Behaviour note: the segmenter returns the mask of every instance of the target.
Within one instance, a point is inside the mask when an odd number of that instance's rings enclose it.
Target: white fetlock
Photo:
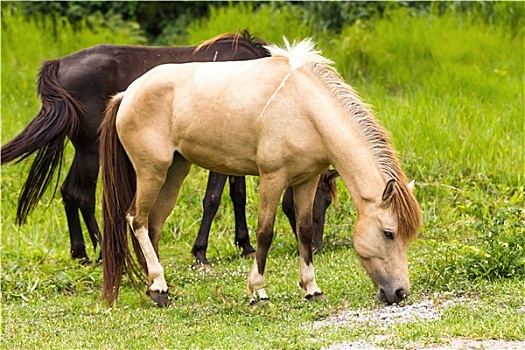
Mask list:
[[[250,305],[255,305],[259,303],[260,302],[264,302],[262,303],[269,301],[269,298],[264,288],[261,288],[254,292],[250,301]]]
[[[165,293],[168,291],[168,287],[166,281],[163,279],[154,279],[152,284],[150,285],[148,289],[151,291],[161,293]]]

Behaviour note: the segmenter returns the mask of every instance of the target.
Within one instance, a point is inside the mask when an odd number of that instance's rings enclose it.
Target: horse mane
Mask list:
[[[391,204],[394,211],[398,217],[398,233],[407,240],[413,240],[417,235],[418,231],[422,224],[421,210],[418,203],[409,187],[406,177],[401,168],[396,152],[390,145],[390,135],[373,115],[370,107],[361,100],[355,90],[345,82],[334,66],[332,61],[322,56],[311,39],[307,39],[291,45],[284,37],[285,49],[274,46],[266,46],[272,56],[284,56],[289,58],[292,66],[303,65],[322,81],[328,88],[336,99],[340,101],[344,109],[353,117],[366,140],[386,181],[394,178],[396,185],[396,195],[393,196]]]
[[[232,46],[236,50],[238,46],[240,40],[244,40],[251,44],[256,51],[262,56],[260,57],[266,57],[270,56],[270,52],[267,48],[268,43],[261,39],[254,36],[246,29],[236,33],[224,33],[220,34],[213,38],[204,41],[195,48],[194,53],[205,50],[215,43],[222,41],[232,40]]]

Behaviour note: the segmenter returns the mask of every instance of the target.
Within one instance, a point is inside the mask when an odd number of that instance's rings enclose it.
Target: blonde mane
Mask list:
[[[405,239],[410,240],[415,238],[422,224],[421,211],[417,202],[408,185],[407,179],[401,168],[395,151],[390,145],[390,136],[380,123],[373,116],[369,106],[363,102],[353,88],[345,82],[333,65],[332,61],[322,56],[311,39],[306,39],[298,43],[291,44],[284,38],[285,48],[270,46],[266,47],[272,56],[281,56],[288,57],[292,66],[292,61],[297,65],[302,65],[306,67],[326,85],[332,93],[340,102],[349,115],[353,117],[369,145],[371,150],[386,181],[395,179],[397,193],[392,200],[392,206],[398,217],[398,231]]]

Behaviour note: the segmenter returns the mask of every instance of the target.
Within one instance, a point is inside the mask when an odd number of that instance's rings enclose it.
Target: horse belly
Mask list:
[[[236,121],[234,126],[226,120],[230,118],[223,118],[219,121],[205,116],[194,116],[190,123],[181,123],[181,119],[174,123],[174,129],[177,151],[192,163],[204,168],[220,173],[234,175],[258,175],[258,170],[256,162],[256,144],[254,135],[255,131],[250,129],[247,125],[241,125],[242,118]]]

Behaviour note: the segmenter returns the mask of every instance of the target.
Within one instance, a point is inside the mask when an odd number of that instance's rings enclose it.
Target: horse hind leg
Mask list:
[[[297,228],[299,247],[300,270],[299,273],[299,285],[306,293],[305,297],[307,300],[316,299],[321,299],[325,296],[316,284],[313,262],[312,245],[312,239],[314,234],[313,217],[313,204],[319,177],[315,178],[303,184],[294,186],[293,192],[297,222]]]
[[[154,301],[160,306],[165,306],[168,302],[168,287],[164,275],[164,270],[160,263],[154,246],[149,234],[149,220],[150,212],[155,212],[155,205],[160,192],[167,178],[168,169],[171,167],[171,161],[158,161],[154,162],[150,157],[149,167],[141,167],[141,162],[134,162],[137,176],[137,188],[135,197],[127,214],[126,218],[141,249],[147,268],[148,287],[147,292]]]
[[[178,153],[175,156],[173,164],[169,169],[164,183],[159,193],[155,204],[149,215],[149,235],[156,253],[159,257],[158,248],[161,236],[161,230],[167,218],[175,206],[179,193],[181,185],[191,169],[191,164]]]
[[[80,222],[79,211],[80,207],[77,199],[78,185],[80,176],[80,172],[78,154],[75,154],[74,160],[67,176],[60,189],[62,195],[63,203],[67,219],[70,238],[70,253],[73,259],[78,259],[82,265],[89,265],[91,262],[86,252],[86,250]]]
[[[96,185],[99,169],[99,159],[98,154],[89,154],[82,157],[80,169],[81,175],[78,190],[79,191],[78,196],[79,207],[90,237],[94,250],[96,250],[97,244],[101,244],[101,238],[100,229],[95,216],[96,195]],[[101,260],[101,251],[98,258],[98,260]]]

